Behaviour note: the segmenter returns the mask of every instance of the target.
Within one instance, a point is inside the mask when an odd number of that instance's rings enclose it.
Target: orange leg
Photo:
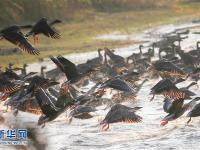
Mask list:
[[[33,43],[36,44],[36,38],[34,34],[33,37]]]
[[[36,36],[36,43],[39,44],[39,36]]]
[[[101,98],[104,94],[105,93],[104,89],[99,89],[98,94]]]
[[[7,95],[4,95],[1,97],[0,98],[1,101],[5,101],[8,97]]]
[[[160,126],[164,126],[169,123],[168,122],[167,120],[166,120],[162,120]]]
[[[39,42],[39,37],[37,35],[33,35],[33,38],[34,42],[33,40],[34,44],[38,44]]]

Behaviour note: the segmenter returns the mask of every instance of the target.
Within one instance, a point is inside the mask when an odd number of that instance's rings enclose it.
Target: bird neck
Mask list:
[[[45,69],[41,68],[41,76],[44,77],[45,77],[44,70]]]
[[[105,51],[104,56],[104,64],[107,64],[107,55]]]
[[[142,46],[139,46],[140,54],[141,56],[142,54]]]
[[[99,58],[102,58],[101,51],[102,50],[98,49],[98,54]]]
[[[194,85],[196,84],[193,83],[191,83],[185,88],[188,89]]]

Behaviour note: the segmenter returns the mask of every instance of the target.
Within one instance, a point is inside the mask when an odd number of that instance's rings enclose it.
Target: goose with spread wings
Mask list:
[[[55,119],[69,107],[69,106],[74,105],[75,101],[71,96],[69,92],[66,93],[62,92],[61,92],[62,94],[57,98],[54,97],[48,94],[44,89],[40,88],[38,88],[35,93],[35,96],[38,103],[41,109],[43,114],[40,117],[38,121],[38,125],[43,125],[44,128],[46,122],[49,122]]]
[[[59,33],[56,29],[52,27],[54,24],[61,23],[61,21],[59,20],[55,20],[49,23],[48,22],[46,18],[42,18],[34,25],[32,25],[32,27],[31,31],[26,34],[26,37],[28,37],[32,35],[33,35],[34,41],[34,43],[39,42],[39,38],[37,36],[38,34],[42,34],[48,37],[55,39],[60,39],[61,35]]]
[[[151,94],[153,94],[153,96],[150,101],[152,101],[153,100],[155,95],[165,95],[163,96],[168,97],[176,100],[183,99],[190,99],[190,96],[194,96],[196,94],[192,92],[187,89],[183,88],[180,88],[180,90],[177,86],[176,88],[175,82],[174,84],[170,79],[167,79],[169,78],[161,80],[152,88],[151,89],[150,95]]]
[[[172,63],[173,62],[162,60],[158,60],[160,61],[157,61],[153,64],[152,69],[153,69],[158,72],[161,77],[164,78],[171,78],[171,77],[175,78],[180,79],[180,78],[185,79],[188,77],[188,74],[183,70],[179,67]]]
[[[115,104],[117,105],[112,106],[110,110],[107,114],[103,121],[102,120],[100,124],[103,131],[105,131],[109,129],[109,124],[113,123],[122,122],[133,123],[137,123],[142,121],[142,117],[136,114],[135,112],[139,109],[141,109],[141,107],[136,107],[132,108],[124,105],[119,104]]]
[[[182,99],[182,98],[177,101],[178,100],[174,100],[167,98],[165,98],[163,108],[166,113],[168,113],[168,115],[164,117],[161,121],[161,126],[165,126],[170,121],[171,121],[175,120],[183,115],[186,111],[191,109],[195,106],[196,102],[200,100],[200,97],[197,97],[195,98],[189,102],[188,103],[184,103],[184,99]],[[190,116],[191,113],[190,112],[188,116]],[[189,119],[188,123],[190,121]],[[191,112],[193,111],[192,109]]]
[[[8,27],[1,30],[0,33],[0,38],[1,38],[5,39],[18,47],[22,50],[29,53],[30,54],[35,55],[39,55],[39,50],[33,47],[24,36],[22,32],[21,31],[21,27],[19,26],[14,25],[9,27]]]

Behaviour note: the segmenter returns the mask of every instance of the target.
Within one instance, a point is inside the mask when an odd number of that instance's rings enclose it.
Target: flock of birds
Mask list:
[[[99,106],[106,105],[105,109],[110,108],[110,110],[102,121],[100,121],[100,128],[103,132],[109,129],[109,124],[120,122],[135,123],[141,122],[143,118],[136,113],[143,107],[130,107],[121,103],[128,101],[133,102],[137,99],[137,95],[144,83],[152,79],[161,77],[160,81],[151,88],[152,101],[156,95],[164,95],[163,108],[167,115],[162,119],[161,124],[163,126],[169,122],[175,120],[183,115],[186,111],[190,111],[186,115],[189,119],[187,123],[191,122],[191,118],[200,116],[200,97],[197,97],[195,93],[189,89],[191,86],[196,85],[199,79],[200,71],[199,65],[200,61],[200,49],[198,41],[196,49],[186,52],[181,47],[181,42],[188,37],[189,30],[183,31],[176,31],[164,36],[161,40],[151,44],[145,54],[143,51],[143,45],[139,46],[139,53],[134,53],[126,58],[115,54],[115,50],[110,49],[106,47],[98,49],[98,57],[88,60],[84,63],[76,65],[65,57],[61,56],[49,56],[50,60],[58,67],[48,73],[42,73],[40,75],[36,72],[26,72],[27,64],[22,68],[15,68],[11,63],[4,71],[1,67],[0,74],[0,99],[16,116],[18,111],[22,111],[41,115],[38,121],[38,125],[45,126],[45,123],[55,120],[61,114],[65,113],[69,124],[73,118],[88,119],[93,117],[92,112],[96,112]],[[48,37],[58,39],[61,37],[59,33],[52,25],[62,22],[60,20],[56,20],[50,23],[44,17],[34,25],[20,26],[13,25],[0,31],[1,38],[5,39],[14,44],[19,48],[33,55],[39,55],[39,50],[33,47],[27,38],[32,35],[34,38],[34,43],[38,43],[38,34],[43,34]],[[191,82],[187,87],[177,88],[177,84],[187,80]],[[82,91],[80,88],[87,85],[93,82],[93,86],[87,91]],[[22,33],[22,28],[31,28],[27,34]],[[111,96],[109,98],[105,97],[105,93]],[[66,81],[61,83],[61,79]],[[41,70],[45,70],[44,66]],[[156,57],[157,53],[159,57]]]

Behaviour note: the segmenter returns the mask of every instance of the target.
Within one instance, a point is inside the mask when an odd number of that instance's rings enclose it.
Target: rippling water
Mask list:
[[[73,149],[88,150],[99,149],[108,150],[143,149],[188,149],[186,150],[195,149],[199,149],[200,135],[200,118],[193,119],[190,125],[186,125],[187,118],[184,116],[168,124],[167,126],[163,127],[160,126],[160,121],[166,114],[162,111],[163,100],[163,96],[156,96],[153,102],[149,102],[151,95],[149,95],[150,89],[159,79],[153,79],[143,85],[138,95],[138,96],[134,103],[128,105],[133,106],[139,106],[144,107],[139,111],[137,113],[144,118],[141,123],[133,124],[127,124],[121,123],[111,124],[109,132],[99,132],[98,120],[101,120],[109,110],[103,111],[99,110],[96,114],[94,118],[86,120],[73,119],[72,123],[69,126],[66,121],[65,117],[61,116],[56,120],[50,123],[48,123],[44,129],[36,127],[38,116],[20,112],[16,118],[10,113],[4,113],[3,115],[6,119],[5,125],[9,126],[13,124],[17,125],[20,128],[24,127],[38,128],[38,135],[42,141],[47,141],[47,150],[60,150]],[[150,31],[158,34],[162,34],[175,28],[183,26],[183,25],[175,26],[169,25],[147,31],[140,35],[141,38],[146,37],[151,40],[155,40],[154,36],[147,36]],[[199,38],[198,35],[190,35],[190,38],[183,43],[185,49],[195,47],[195,41]],[[136,47],[135,46],[124,48],[123,55],[128,55],[132,53],[131,49]],[[77,59],[86,55],[84,54],[73,56]],[[199,94],[198,88],[194,86],[192,90]],[[0,145],[0,149],[11,149],[14,147],[4,147]],[[186,82],[181,85],[186,85],[190,82]],[[184,26],[191,26],[191,24],[185,24]],[[92,52],[92,56],[94,57],[94,53]],[[73,58],[72,54],[69,58]],[[121,53],[119,48],[118,53]],[[6,127],[1,125],[1,128]]]

